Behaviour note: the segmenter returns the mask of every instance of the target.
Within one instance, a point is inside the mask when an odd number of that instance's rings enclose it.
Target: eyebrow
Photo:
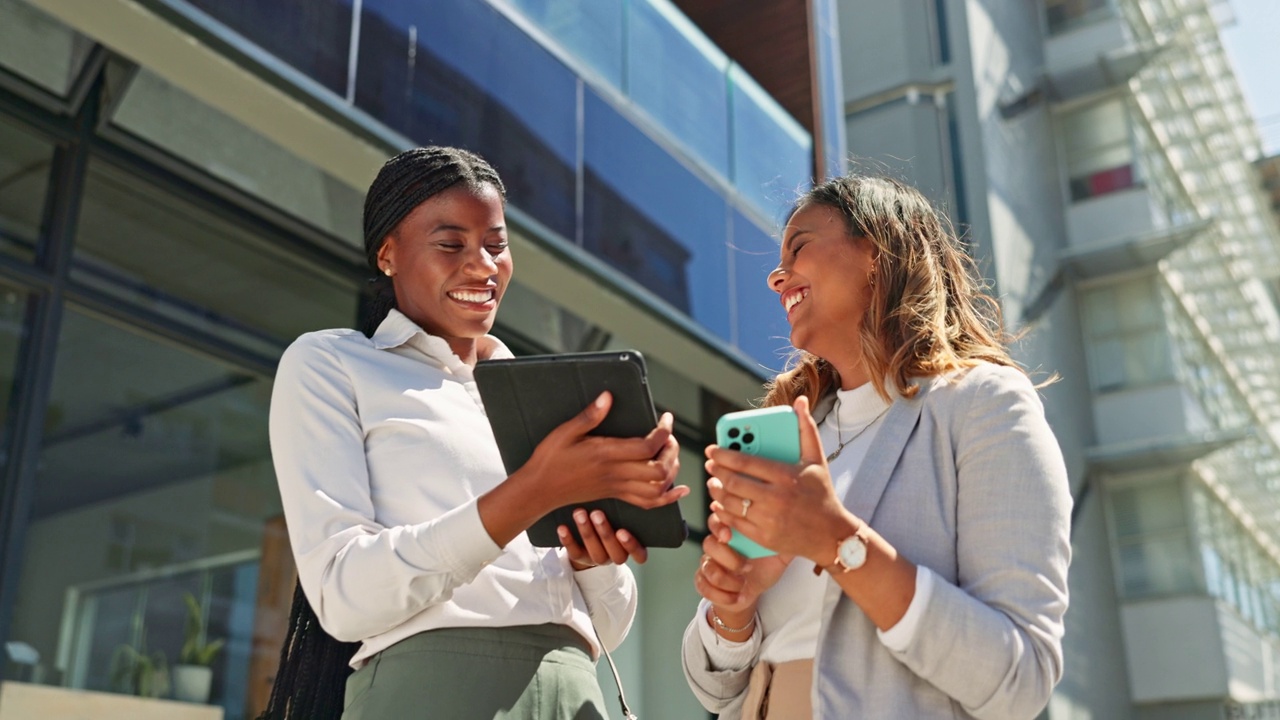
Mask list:
[[[430,230],[430,234],[432,234],[443,231],[448,231],[467,232],[468,228],[460,226],[448,224],[440,224]],[[506,225],[498,225],[490,228],[485,232],[506,231]]]

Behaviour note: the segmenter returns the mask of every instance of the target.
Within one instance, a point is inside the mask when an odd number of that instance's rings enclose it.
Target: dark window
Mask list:
[[[478,152],[494,165],[504,180],[510,202],[565,238],[575,237],[577,79],[568,69],[495,10],[473,0],[446,0],[433,4],[430,13],[420,4],[393,0],[365,0],[361,26],[360,60],[355,104],[418,143],[460,146]]]
[[[349,0],[211,0],[188,0],[191,4],[340,96],[346,96],[353,10]]]
[[[730,339],[729,296],[725,200],[593,92],[587,90],[585,110],[583,246],[726,340]]]
[[[54,148],[51,143],[10,123],[0,121],[0,252],[26,259],[33,259],[36,240],[40,234]]]

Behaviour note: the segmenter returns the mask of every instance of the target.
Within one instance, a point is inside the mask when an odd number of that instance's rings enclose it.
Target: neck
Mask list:
[[[850,390],[860,387],[870,381],[870,377],[861,358],[860,356],[854,360],[842,363],[828,360],[838,373],[840,380],[840,390]]]
[[[461,361],[469,367],[474,368],[478,362],[479,356],[479,340],[471,338],[449,338],[446,341],[450,348]]]

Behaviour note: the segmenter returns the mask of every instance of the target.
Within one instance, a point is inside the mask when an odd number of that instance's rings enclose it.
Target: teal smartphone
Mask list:
[[[721,417],[716,424],[717,445],[727,448],[782,462],[798,463],[800,459],[799,424],[794,410],[788,406],[769,407],[729,413]],[[748,558],[757,558],[777,554],[772,550],[766,548],[734,531],[729,546]]]

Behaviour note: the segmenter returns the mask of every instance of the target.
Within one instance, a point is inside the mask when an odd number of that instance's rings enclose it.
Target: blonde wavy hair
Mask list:
[[[815,204],[833,208],[845,217],[850,242],[869,241],[875,248],[871,299],[860,326],[861,359],[876,390],[886,400],[891,399],[885,384],[890,381],[901,395],[912,398],[918,390],[911,378],[935,376],[987,362],[1023,369],[1008,355],[1007,346],[1014,338],[1005,332],[998,302],[985,293],[976,266],[949,223],[918,190],[892,179],[852,174],[819,184],[801,197],[787,217]],[[837,372],[827,361],[799,349],[790,358],[787,369],[766,385],[765,406],[790,404],[803,394],[812,404],[841,384]]]

